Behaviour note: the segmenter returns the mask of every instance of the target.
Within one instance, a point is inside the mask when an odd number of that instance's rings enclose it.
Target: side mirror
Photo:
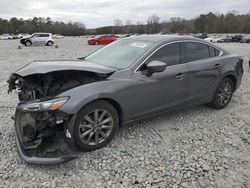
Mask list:
[[[167,64],[161,61],[154,60],[147,64],[147,73],[148,71],[147,75],[150,76],[154,73],[157,72],[163,72],[166,68]]]

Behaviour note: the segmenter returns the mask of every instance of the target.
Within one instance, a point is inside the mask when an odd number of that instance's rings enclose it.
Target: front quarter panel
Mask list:
[[[109,79],[107,80],[101,81],[88,84],[77,87],[60,94],[59,97],[62,96],[68,96],[71,98],[59,109],[62,111],[71,114],[75,114],[88,103],[97,99],[101,99],[106,98],[111,99],[115,101],[120,105],[122,109],[126,106],[126,102],[127,100],[125,96],[129,93],[127,93],[126,88],[128,88],[130,84],[131,79]]]

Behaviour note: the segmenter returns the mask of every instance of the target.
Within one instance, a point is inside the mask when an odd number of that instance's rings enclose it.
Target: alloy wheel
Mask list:
[[[230,100],[232,93],[232,85],[228,82],[224,82],[219,89],[218,96],[218,104],[222,106],[226,105]]]
[[[105,141],[109,136],[112,131],[114,123],[114,120],[110,113],[106,110],[102,109],[96,109],[85,115],[80,125],[79,126],[79,135],[82,142],[88,145],[97,145]]]

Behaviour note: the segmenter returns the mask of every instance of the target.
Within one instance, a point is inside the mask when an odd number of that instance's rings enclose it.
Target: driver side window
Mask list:
[[[167,64],[167,66],[171,66],[176,65],[181,63],[180,50],[180,43],[171,43],[173,44],[169,44],[161,48],[152,55],[146,62],[146,64],[147,64],[152,61],[157,60],[157,61],[161,61]]]

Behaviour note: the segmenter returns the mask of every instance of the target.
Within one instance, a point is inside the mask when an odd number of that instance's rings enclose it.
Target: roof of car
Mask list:
[[[139,36],[134,36],[126,38],[124,39],[130,40],[147,41],[155,43],[161,43],[170,42],[186,40],[203,43],[216,48],[222,51],[226,54],[228,52],[220,47],[211,43],[207,41],[206,40],[191,36],[175,35],[141,35]]]
[[[130,39],[141,40],[148,41],[157,43],[158,42],[170,41],[181,40],[188,40],[201,41],[205,42],[203,41],[205,40],[201,39],[195,37],[189,36],[173,35],[142,35],[138,36],[132,36],[126,39]]]
[[[51,33],[39,32],[37,32],[35,33],[32,34],[51,34]]]

